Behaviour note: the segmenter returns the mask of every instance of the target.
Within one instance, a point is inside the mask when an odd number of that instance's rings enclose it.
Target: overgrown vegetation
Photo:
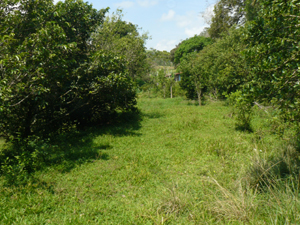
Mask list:
[[[70,129],[77,125],[84,126],[91,124],[98,124],[106,120],[112,114],[118,110],[124,111],[133,110],[136,103],[132,79],[128,75],[128,64],[125,60],[127,56],[123,56],[120,52],[117,54],[104,48],[95,48],[96,41],[90,41],[91,35],[97,27],[102,26],[107,9],[98,11],[88,4],[81,1],[68,0],[54,5],[51,1],[23,1],[19,4],[15,1],[7,0],[1,3],[2,12],[6,15],[1,25],[1,54],[0,58],[1,74],[0,126],[2,135],[8,140],[18,141],[33,136],[47,137],[54,132]]]
[[[21,173],[34,171],[43,160],[43,155],[35,149],[36,143],[45,142],[56,135],[77,129],[83,129],[90,126],[99,125],[115,120],[116,115],[120,112],[136,111],[136,102],[135,79],[148,69],[143,65],[146,61],[145,42],[147,36],[138,34],[138,26],[122,21],[121,11],[111,17],[104,17],[109,9],[96,10],[91,5],[80,0],[68,0],[54,4],[52,0],[42,1],[25,1],[5,0],[0,3],[1,15],[0,32],[0,91],[0,123],[1,135],[5,140],[13,145],[11,151],[4,154],[5,158],[0,163],[2,173],[15,172],[11,167],[20,166],[17,170]],[[118,30],[121,35],[114,35]],[[127,51],[131,49],[134,53]]]
[[[51,1],[3,0],[0,4],[0,133],[0,205],[0,221],[4,224],[188,224],[216,223],[225,224],[298,224],[300,204],[299,196],[300,178],[299,127],[300,118],[299,109],[299,34],[300,2],[296,0],[266,0],[221,0],[216,4],[210,26],[200,34],[181,42],[170,52],[144,49],[148,34],[140,34],[138,26],[122,20],[122,10],[105,17],[108,9],[97,11],[81,0],[67,0],[55,4]],[[136,99],[138,93],[139,97],[138,110]]]
[[[232,99],[239,100],[236,102],[238,125],[250,130],[251,115],[250,111],[255,102],[264,106],[271,106],[278,109],[277,113],[286,123],[299,123],[298,89],[299,73],[299,20],[299,1],[284,1],[280,0],[272,1],[243,1],[221,0],[215,5],[214,14],[210,26],[207,31],[213,39],[213,43],[210,43],[198,52],[188,53],[181,55],[179,50],[185,42],[192,42],[193,38],[185,41],[171,51],[174,56],[181,56],[176,61],[180,63],[177,68],[178,72],[182,72],[182,79],[181,86],[186,92],[186,96],[190,99],[198,99],[200,105],[204,94],[217,99],[226,98],[233,94]]]

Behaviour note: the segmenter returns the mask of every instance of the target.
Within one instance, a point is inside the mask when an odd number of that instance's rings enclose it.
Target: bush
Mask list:
[[[108,51],[100,51],[94,52],[90,38],[91,34],[103,21],[106,10],[98,11],[82,1],[67,0],[53,5],[52,1],[28,1],[28,4],[19,4],[10,2],[24,12],[24,17],[19,16],[18,12],[9,14],[0,26],[0,30],[4,29],[6,33],[0,33],[0,39],[6,41],[0,47],[4,51],[0,58],[0,129],[6,140],[12,140],[16,143],[31,136],[47,137],[53,133],[65,131],[78,125],[83,126],[101,123],[112,116],[117,111],[127,111],[134,110],[136,104],[134,87],[131,78],[129,78],[124,59]],[[22,26],[14,27],[16,33],[20,32],[20,35],[13,35],[11,26],[18,21],[23,25],[34,26],[34,29],[30,29],[25,35],[21,32]],[[38,20],[42,24],[34,24]],[[76,16],[76,21],[72,20]],[[44,4],[42,8],[40,4]],[[9,21],[13,21],[10,25]]]
[[[43,167],[48,154],[47,148],[49,147],[47,141],[43,141],[36,137],[32,137],[29,139],[23,139],[18,141],[13,144],[7,144],[0,152],[0,175],[4,175],[7,184],[12,185],[19,185],[24,183],[29,177],[31,173]]]
[[[252,131],[251,124],[251,120],[253,115],[252,104],[251,100],[249,99],[245,96],[243,96],[241,91],[237,91],[227,96],[230,103],[230,104],[234,105],[234,113],[236,116],[236,125],[237,129],[239,129],[247,131]]]

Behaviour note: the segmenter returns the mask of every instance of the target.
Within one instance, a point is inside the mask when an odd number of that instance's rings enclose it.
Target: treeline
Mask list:
[[[35,136],[44,137],[78,127],[82,127],[107,122],[113,118],[117,111],[125,112],[135,110],[136,102],[135,79],[146,71],[145,63],[147,58],[145,47],[145,42],[147,35],[139,33],[138,26],[122,20],[122,12],[118,11],[110,16],[106,16],[109,9],[96,10],[89,4],[81,0],[67,0],[53,4],[53,0],[2,0],[0,4],[0,133],[7,141],[19,141]]]
[[[165,98],[172,98],[176,96],[180,96],[184,95],[184,91],[180,87],[178,82],[175,82],[175,73],[176,73],[170,52],[157,50],[152,48],[147,51],[147,61],[145,65],[148,69],[148,73],[141,77],[138,83],[138,88],[144,95],[148,96],[159,96]]]
[[[263,1],[257,0],[221,0],[215,5],[213,17],[209,28],[205,30],[206,34],[199,35],[181,42],[171,52],[178,71],[182,72],[181,86],[186,92],[186,96],[191,99],[198,98],[200,106],[203,96],[209,95],[215,98],[227,98],[233,101],[236,107],[240,126],[250,130],[252,107],[254,102],[264,105],[273,106],[285,121],[300,123],[299,98],[300,76],[299,72],[300,64],[299,50],[300,34],[300,0],[267,0]],[[201,43],[201,48],[194,48],[195,40]]]

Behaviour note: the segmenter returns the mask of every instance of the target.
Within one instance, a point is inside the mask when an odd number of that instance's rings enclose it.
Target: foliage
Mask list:
[[[147,58],[152,68],[159,66],[172,66],[172,63],[170,59],[170,53],[166,51],[161,51],[154,49],[149,49],[151,50],[147,50]]]
[[[231,93],[228,99],[231,104],[234,105],[234,112],[236,116],[237,123],[236,124],[237,129],[248,131],[252,131],[251,124],[251,120],[253,116],[252,102],[247,98],[244,96],[243,95],[241,91],[236,91],[238,92]]]
[[[92,40],[93,46],[96,51],[102,50],[111,52],[116,55],[123,56],[126,67],[128,69],[130,77],[137,79],[142,76],[149,71],[149,66],[146,60],[147,56],[146,50],[145,43],[148,38],[146,33],[140,35],[138,31],[139,30],[138,26],[131,23],[122,20],[123,15],[121,10],[117,10],[117,12],[112,14],[111,16],[107,16],[104,22],[96,31],[92,36]]]
[[[30,174],[34,172],[43,168],[45,164],[45,160],[50,153],[45,151],[48,144],[47,141],[40,140],[39,137],[35,137],[31,136],[31,137],[25,140],[20,140],[13,145],[9,144],[4,145],[0,153],[0,175],[5,177],[5,182],[10,185],[22,185],[27,183],[31,179]]]
[[[300,100],[299,89],[300,88],[299,79],[300,58],[299,54],[300,28],[299,30],[300,6],[299,1],[290,0],[286,1],[281,0],[271,1],[269,0],[261,2],[262,8],[256,20],[247,25],[246,41],[248,44],[245,54],[249,70],[251,71],[251,81],[244,88],[244,93],[251,93],[251,96],[258,101],[268,104],[272,104],[279,107],[280,112],[286,121],[300,123],[299,104]]]
[[[246,64],[244,58],[240,52],[246,48],[242,41],[243,29],[233,27],[230,31],[230,35],[225,36],[221,39],[216,40],[214,43],[205,47],[198,53],[190,54],[182,60],[177,70],[183,71],[181,85],[183,89],[187,91],[187,96],[190,100],[196,98],[195,94],[198,93],[203,97],[204,92],[210,93],[215,98],[224,98],[224,96],[239,89],[248,79],[248,72],[246,68]]]
[[[161,51],[154,49],[150,48],[152,49],[146,51],[147,55],[147,61],[146,63],[149,69],[148,73],[146,74],[138,80],[140,85],[147,84],[145,85],[151,87],[149,86],[155,87],[149,83],[159,83],[158,79],[157,81],[157,76],[159,72],[159,70],[163,69],[164,70],[168,73],[170,70],[174,70],[173,65],[173,64],[170,59],[170,53],[166,51]]]
[[[173,87],[174,87],[176,82],[175,79],[174,73],[172,72],[173,73],[169,74],[168,78],[167,83],[169,87],[170,93],[170,98],[173,98],[174,94],[173,96]]]
[[[53,132],[69,129],[77,125],[98,124],[117,110],[130,110],[134,108],[135,102],[135,95],[131,80],[127,74],[125,64],[122,58],[116,57],[112,52],[95,52],[91,50],[90,41],[90,36],[94,29],[102,23],[107,9],[98,11],[88,4],[80,0],[67,0],[53,5],[52,1],[22,1],[10,1],[10,4],[19,10],[9,13],[4,22],[0,26],[1,51],[0,60],[0,126],[3,134],[7,140],[14,140],[25,139],[32,135],[47,136]]]
[[[204,90],[207,89],[208,80],[208,76],[206,72],[203,68],[199,59],[201,56],[201,54],[194,53],[190,53],[185,57],[181,60],[180,66],[178,68],[182,73],[181,87],[187,91],[187,97],[189,98],[195,96],[192,94],[196,93],[199,105],[203,105],[201,99],[203,98]]]
[[[181,72],[181,77],[180,86],[185,92],[185,94],[187,98],[192,100],[197,98],[197,95],[194,82],[193,79],[192,74],[190,70],[189,63],[187,60],[183,60],[183,64],[181,66],[180,64]]]
[[[185,96],[185,91],[181,88],[180,84],[181,82],[175,80],[174,72],[170,72],[172,73],[167,75],[167,70],[162,68],[163,69],[158,69],[156,73],[152,74],[151,75],[145,84],[141,86],[141,90],[144,92],[139,96],[148,97],[159,97],[168,98],[181,97]]]
[[[199,63],[201,64],[203,68],[209,75],[209,83],[208,81],[209,88],[209,92],[216,98],[224,98],[224,96],[236,91],[249,79],[249,73],[247,69],[245,60],[241,52],[245,49],[245,45],[243,42],[243,28],[232,27],[229,31],[229,35],[225,35],[214,43],[204,48],[200,53]]]
[[[174,54],[174,63],[175,65],[179,64],[182,58],[186,55],[193,52],[197,52],[201,51],[204,47],[210,44],[212,44],[212,40],[209,38],[204,37],[195,35],[194,37],[186,39],[180,43]]]
[[[173,64],[174,64],[175,57],[175,53],[178,48],[182,42],[181,42],[177,45],[176,46],[176,47],[171,50],[170,53],[170,59]]]
[[[164,69],[160,69],[159,71],[158,69],[158,75],[157,75],[159,86],[163,93],[163,97],[166,98],[168,83],[168,78],[165,76],[167,75],[165,70]]]
[[[214,15],[209,23],[211,23],[208,32],[211,38],[220,38],[222,35],[222,33],[227,33],[231,27],[238,25],[238,26],[243,25],[246,21],[250,21],[254,19],[257,15],[257,13],[260,7],[258,1],[248,0],[221,0],[214,6]]]

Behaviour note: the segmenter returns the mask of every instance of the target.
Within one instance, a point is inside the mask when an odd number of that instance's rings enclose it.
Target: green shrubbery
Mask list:
[[[136,51],[141,52],[140,57],[135,60],[140,65],[146,60],[144,41],[146,36],[139,36],[136,26],[127,23],[118,18],[111,21],[105,18],[108,9],[96,10],[91,5],[80,0],[68,0],[54,4],[51,0],[43,1],[21,1],[5,0],[0,2],[0,53],[0,122],[1,136],[14,145],[1,153],[0,165],[2,173],[29,172],[35,169],[43,160],[39,157],[43,155],[32,144],[40,145],[43,140],[76,128],[105,124],[113,120],[118,112],[136,111],[136,95],[133,77],[145,67],[140,66],[138,70],[133,69],[136,65],[128,61],[133,58],[125,54],[127,50],[105,48],[110,43],[119,46],[123,43],[128,43],[127,49],[133,44],[139,47]],[[107,39],[103,46],[99,44],[106,27],[115,24],[115,29],[123,32],[122,36],[115,36],[113,40]],[[124,27],[129,29],[126,34]]]
[[[14,1],[7,0],[1,3],[1,9],[5,8],[7,4],[12,6],[2,12],[10,12],[4,18],[0,28],[1,32],[0,37],[2,41],[0,61],[0,87],[1,91],[0,102],[0,124],[2,135],[8,140],[14,140],[25,139],[33,135],[45,137],[53,133],[71,129],[75,126],[85,126],[91,124],[100,124],[112,114],[118,110],[125,111],[134,110],[136,102],[132,78],[130,78],[126,56],[113,52],[109,49],[94,47],[97,42],[91,40],[91,35],[97,27],[102,26],[107,9],[98,11],[88,4],[80,0],[76,1],[70,0],[53,5],[52,1],[25,1],[19,5]],[[19,10],[12,13],[15,7]]]
[[[272,1],[243,1],[220,0],[214,10],[215,14],[208,32],[215,39],[197,52],[188,52],[181,54],[181,49],[185,48],[184,42],[174,49],[174,55],[180,58],[177,70],[183,73],[181,85],[189,99],[198,99],[200,105],[203,94],[222,98],[232,95],[231,100],[236,99],[236,113],[239,127],[250,130],[251,112],[251,106],[255,103],[272,106],[277,109],[283,121],[290,123],[299,123],[300,119],[299,112],[299,39],[299,4],[294,1],[284,1],[280,0]]]
[[[234,113],[236,117],[236,125],[238,129],[249,131],[252,131],[251,125],[251,121],[253,116],[253,111],[252,107],[253,107],[251,100],[249,100],[243,96],[241,91],[236,91],[238,92],[231,93],[229,97],[228,95],[228,100],[230,103],[230,104],[234,106]]]

